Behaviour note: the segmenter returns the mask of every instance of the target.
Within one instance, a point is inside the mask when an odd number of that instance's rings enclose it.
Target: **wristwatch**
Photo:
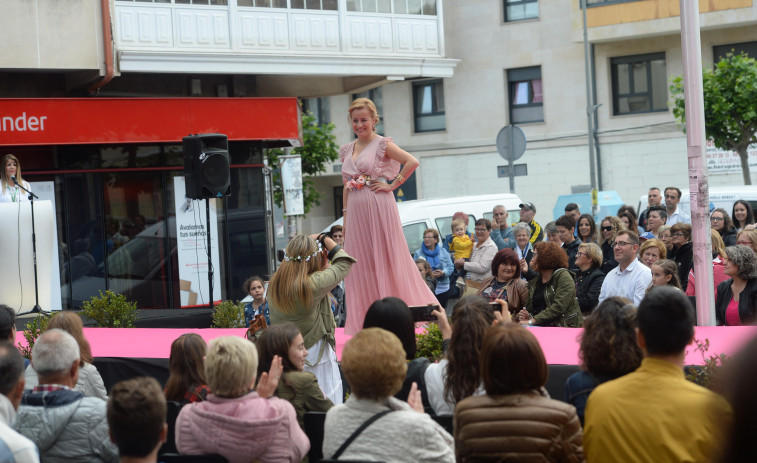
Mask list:
[[[534,320],[532,319],[534,318],[530,319],[528,324],[529,326],[533,326],[534,324]]]

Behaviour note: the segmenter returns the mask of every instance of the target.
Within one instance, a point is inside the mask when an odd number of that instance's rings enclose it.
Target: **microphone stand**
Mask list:
[[[35,306],[30,311],[18,314],[19,316],[31,314],[47,314],[48,312],[44,311],[39,305],[38,282],[37,260],[36,247],[36,231],[35,226],[34,203],[34,199],[39,199],[39,197],[27,189],[17,181],[16,177],[12,176],[11,178],[15,185],[20,188],[28,194],[28,198],[31,203],[32,233],[33,257],[35,291]]]

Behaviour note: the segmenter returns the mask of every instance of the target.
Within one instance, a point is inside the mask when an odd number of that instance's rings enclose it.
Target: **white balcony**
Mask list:
[[[263,75],[382,76],[395,78],[416,77],[451,77],[458,60],[446,58],[444,52],[442,0],[437,0],[436,15],[348,12],[345,0],[340,0],[336,11],[283,8],[259,8],[238,6],[236,0],[229,0],[229,6],[194,5],[115,0],[114,33],[121,72],[161,72],[254,74]]]

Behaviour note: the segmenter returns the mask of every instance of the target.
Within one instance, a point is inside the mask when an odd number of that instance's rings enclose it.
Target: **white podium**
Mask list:
[[[0,257],[3,263],[0,267],[0,303],[10,306],[18,312],[27,312],[35,306],[34,261],[33,257],[31,202],[0,203]],[[59,276],[59,269],[52,267],[57,264],[56,231],[55,217],[51,200],[36,200],[34,204],[34,212],[36,236],[38,295],[40,308],[48,312],[51,308],[51,301],[53,272]]]

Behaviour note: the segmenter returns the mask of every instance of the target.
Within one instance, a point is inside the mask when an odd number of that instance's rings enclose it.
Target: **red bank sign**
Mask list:
[[[196,133],[219,133],[227,135],[229,140],[289,140],[297,147],[302,140],[298,102],[296,98],[77,98],[65,99],[52,98],[48,99],[0,99],[0,145],[98,144],[163,142],[172,143],[181,142],[182,137]]]

